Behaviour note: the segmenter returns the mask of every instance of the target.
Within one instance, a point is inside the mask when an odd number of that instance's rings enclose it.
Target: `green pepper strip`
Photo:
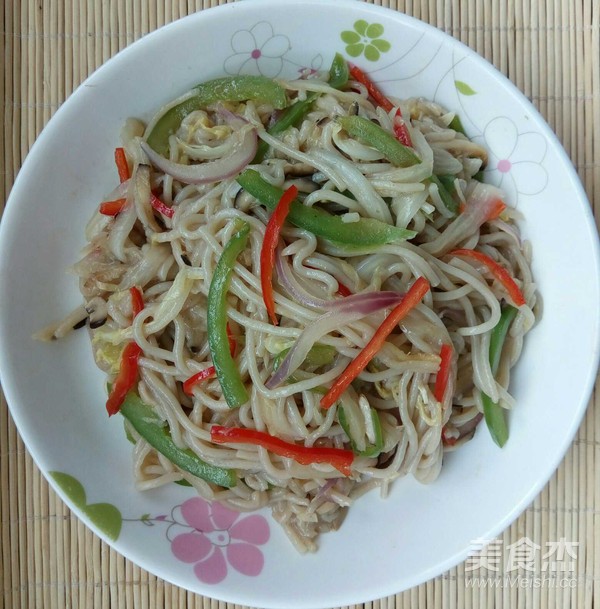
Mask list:
[[[310,367],[317,368],[331,363],[337,353],[336,349],[329,345],[314,344],[309,351],[303,363]],[[311,376],[308,372],[304,378],[304,370],[298,370],[287,379],[287,384],[296,383],[305,380]],[[291,348],[287,348],[276,354],[273,360],[273,371],[277,370]],[[311,391],[318,393],[325,394],[328,390],[322,386],[316,386]]]
[[[318,97],[318,93],[310,93],[305,100],[298,101],[285,109],[280,116],[266,131],[271,135],[278,135],[285,132],[289,128],[298,126],[311,109],[313,103]],[[336,53],[329,72],[329,80],[328,84],[333,88],[340,89],[345,86],[348,81],[349,75],[349,71],[347,63],[341,54]],[[257,152],[252,162],[254,164],[262,163],[270,145],[261,140],[258,145]]]
[[[404,229],[369,218],[362,218],[355,222],[345,224],[339,216],[335,216],[319,208],[303,206],[297,199],[291,205],[287,219],[293,224],[311,232],[317,236],[339,243],[358,246],[375,246],[402,241],[412,238],[416,235],[415,231]],[[245,190],[271,211],[275,208],[283,193],[283,190],[270,184],[255,170],[247,169],[238,176],[237,181]]]
[[[234,470],[214,466],[205,462],[189,449],[181,449],[175,445],[167,427],[150,406],[143,402],[137,394],[130,391],[121,407],[120,412],[130,423],[141,437],[160,453],[181,469],[197,477],[219,486],[229,488],[235,486],[237,481],[236,474]]]
[[[499,321],[492,331],[490,340],[489,357],[492,372],[495,376],[500,360],[503,346],[508,333],[509,328],[517,313],[517,308],[507,305],[502,308],[501,316]],[[508,438],[508,431],[505,414],[505,409],[495,402],[486,394],[482,393],[482,400],[485,420],[493,440],[499,447],[503,447]]]
[[[461,134],[466,135],[465,131],[460,118],[458,114],[456,114],[448,126],[452,129]]]
[[[333,361],[337,351],[333,346],[327,345],[315,344],[310,349],[303,363],[310,367],[318,367],[329,364]],[[273,370],[276,371],[291,348],[287,348],[276,354],[273,361]]]
[[[454,214],[458,214],[459,208],[458,203],[451,194],[455,189],[454,184],[454,176],[436,176],[435,174],[431,176],[430,181],[434,183],[438,188],[439,195],[447,209]]]
[[[332,62],[329,72],[329,78],[328,83],[332,88],[341,89],[345,87],[349,79],[349,70],[347,62],[340,53],[336,53]]]
[[[342,428],[348,437],[353,451],[359,456],[372,457],[378,456],[383,449],[383,434],[379,417],[375,409],[371,407],[371,416],[375,433],[375,443],[361,451],[357,448],[357,444],[350,434],[350,428],[344,408],[341,406],[338,407],[338,420]]]
[[[227,331],[227,295],[234,266],[237,258],[246,245],[251,227],[245,222],[240,221],[240,227],[225,246],[215,268],[209,289],[207,304],[207,325],[208,341],[213,364],[226,401],[230,408],[239,407],[248,401],[249,397],[239,371],[231,354]]]
[[[400,167],[407,167],[417,164],[421,162],[418,156],[409,148],[396,139],[396,137],[372,121],[361,116],[344,116],[337,119],[340,124],[350,136],[367,145],[371,146],[379,151],[394,165]]]
[[[316,93],[308,95],[306,99],[296,102],[284,110],[281,115],[266,131],[271,135],[278,135],[285,132],[289,128],[297,126],[306,116],[310,110],[313,103],[318,96]],[[257,152],[251,164],[259,164],[263,162],[265,156],[269,149],[269,145],[262,139],[258,145]]]
[[[170,135],[176,132],[184,118],[192,112],[217,102],[240,102],[250,99],[270,103],[276,109],[284,108],[288,102],[284,88],[271,79],[261,76],[251,76],[241,75],[216,79],[199,84],[193,89],[194,94],[164,113],[153,126],[146,139],[149,145],[156,151],[164,156],[168,155]]]

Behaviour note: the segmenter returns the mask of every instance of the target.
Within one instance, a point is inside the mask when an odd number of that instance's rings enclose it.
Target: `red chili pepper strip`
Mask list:
[[[387,112],[389,112],[394,108],[394,104],[384,95],[364,72],[355,65],[351,65],[349,71],[354,80],[358,81],[366,87],[369,95],[373,100]],[[394,120],[394,134],[399,141],[406,146],[412,147],[412,143],[409,132],[403,120],[400,108],[397,108],[395,116],[398,120]]]
[[[261,277],[261,286],[263,294],[263,299],[270,318],[273,325],[278,325],[275,309],[272,280],[272,276],[275,263],[276,250],[281,229],[286,218],[289,212],[290,206],[298,194],[298,190],[296,186],[292,185],[284,192],[270,218],[267,225],[260,255]]]
[[[346,476],[351,476],[351,468],[354,458],[354,453],[350,450],[325,447],[308,447],[285,441],[267,433],[252,429],[233,427],[225,427],[213,425],[211,429],[211,441],[218,444],[227,443],[237,443],[258,445],[277,455],[292,459],[303,465],[308,465],[316,463],[328,463]]]
[[[393,123],[393,129],[395,137],[404,145],[408,147],[412,147],[412,141],[405,122],[402,116],[400,108],[396,109],[395,117]]]
[[[338,280],[338,289],[337,294],[343,297],[346,297],[352,295],[352,291],[345,285]]]
[[[434,397],[438,402],[442,402],[448,383],[450,372],[453,353],[453,349],[451,345],[445,343],[441,345],[440,356],[440,366],[436,378],[434,390]]]
[[[125,153],[124,148],[120,147],[115,149],[115,153],[114,155],[117,168],[121,184],[131,178],[129,167]]]
[[[186,395],[193,397],[193,387],[197,384],[205,380],[212,378],[216,375],[216,368],[212,365],[195,374],[183,383],[183,390]],[[231,355],[233,357],[235,357],[237,349],[237,344],[234,336],[231,331],[229,324],[227,324],[227,332]]]
[[[441,432],[442,440],[443,445],[448,446],[454,446],[458,440],[458,438],[455,438],[447,435],[446,427],[443,427]]]
[[[111,216],[115,216],[119,213],[122,212],[126,205],[126,198],[122,198],[113,201],[109,201],[101,203],[99,208],[99,212],[104,215]],[[157,211],[166,217],[172,218],[174,214],[174,209],[168,206],[153,194],[151,194],[150,201],[150,205]]]
[[[144,302],[142,293],[140,289],[135,286],[130,288],[130,293],[132,301],[132,309],[134,319],[144,308]]]
[[[213,378],[216,374],[215,366],[211,365],[195,374],[183,383],[183,390],[185,394],[191,397],[193,396],[193,388],[196,384],[208,379]]]
[[[99,211],[101,214],[109,216],[115,216],[123,210],[127,202],[126,198],[121,198],[116,200],[103,202],[100,204]]]
[[[110,417],[118,412],[128,393],[134,386],[137,380],[138,372],[138,360],[143,350],[134,342],[130,342],[125,347],[122,353],[119,372],[112,386],[106,405],[107,411]]]
[[[172,218],[175,212],[173,208],[168,206],[161,200],[155,195],[151,192],[150,199],[150,205],[157,211],[166,217]]]
[[[508,271],[490,257],[478,251],[466,249],[458,249],[450,252],[450,255],[468,257],[484,264],[499,282],[504,286],[513,302],[516,306],[521,306],[527,303],[523,294]]]
[[[490,221],[497,218],[506,210],[506,204],[502,200],[498,199],[494,201],[494,202],[486,219],[486,221]]]
[[[345,369],[335,381],[329,390],[323,397],[320,402],[321,407],[325,409],[330,408],[351,383],[362,371],[381,348],[389,334],[393,331],[401,319],[405,317],[421,300],[430,288],[429,282],[421,276],[413,284],[400,304],[395,307],[379,327],[369,342],[359,354]]]
[[[362,70],[357,65],[350,65],[350,74],[352,78],[365,86],[370,97],[387,112],[391,111],[394,106],[390,100],[385,96]]]
[[[137,380],[138,370],[138,360],[143,350],[134,342],[130,342],[125,347],[122,353],[119,372],[112,386],[106,405],[107,413],[111,416],[119,411],[128,393],[134,386]],[[134,286],[130,288],[130,293],[132,300],[132,309],[134,318],[143,310],[144,306],[143,296],[139,288]]]

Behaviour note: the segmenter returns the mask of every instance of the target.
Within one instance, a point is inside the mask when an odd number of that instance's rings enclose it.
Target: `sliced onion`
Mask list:
[[[266,388],[273,389],[286,380],[302,363],[313,345],[323,336],[335,329],[358,320],[374,312],[397,305],[403,299],[404,295],[396,292],[374,292],[354,295],[333,302],[328,312],[318,318],[302,332],[275,373],[266,383]]]
[[[480,422],[483,418],[484,415],[482,413],[478,413],[471,419],[464,424],[456,427],[456,429],[459,435],[456,439],[456,441],[460,440],[466,437],[470,434],[473,433]]]
[[[401,293],[391,291],[365,292],[335,299],[321,299],[304,289],[294,276],[291,268],[283,256],[277,256],[276,265],[279,281],[293,299],[304,306],[327,310],[344,311],[364,307],[365,311],[372,312],[371,308],[381,302],[394,304],[397,299],[402,297]],[[382,306],[392,306],[387,303]]]
[[[282,254],[280,250],[276,257],[276,266],[278,279],[280,283],[287,291],[292,298],[302,305],[315,308],[326,308],[327,303],[336,301],[328,301],[317,297],[311,294],[303,288],[294,276],[292,270]]]
[[[356,200],[360,205],[365,215],[379,220],[392,225],[392,218],[388,206],[382,198],[375,190],[369,181],[356,166],[356,164],[350,161],[341,155],[328,150],[313,150],[307,156],[323,164],[328,165],[333,170],[337,171],[345,183],[348,189],[354,196]]]
[[[522,248],[522,242],[520,233],[519,228],[515,225],[510,224],[497,218],[494,222],[495,226],[513,238],[518,246]]]
[[[454,220],[448,226],[436,239],[421,246],[427,252],[435,256],[439,256],[449,251],[468,237],[476,233],[483,223],[489,218],[499,199],[502,200],[504,195],[499,189],[489,184],[477,183],[467,198],[464,211]]]
[[[227,124],[236,129],[241,129],[244,125],[249,124],[248,120],[240,115],[234,113],[229,110],[223,106],[219,106],[216,110],[216,112],[223,120]]]
[[[141,250],[142,254],[139,260],[132,265],[128,266],[126,272],[123,276],[119,285],[119,289],[123,290],[135,286],[143,288],[155,277],[159,269],[166,261],[171,254],[171,249],[169,245],[163,244],[145,244]]]
[[[193,165],[185,165],[168,160],[150,147],[146,141],[141,141],[141,146],[152,164],[160,170],[177,180],[187,184],[201,184],[217,182],[233,176],[240,172],[255,156],[257,145],[257,135],[255,127],[239,131],[236,135],[240,138],[229,157]]]
[[[139,164],[135,170],[133,178],[133,198],[134,204],[138,218],[141,222],[147,234],[161,232],[161,228],[157,223],[150,202],[151,191],[150,178],[150,166],[145,164]]]
[[[119,184],[113,191],[104,197],[103,201],[112,201],[121,198],[125,198],[127,194],[130,183],[130,178]]]

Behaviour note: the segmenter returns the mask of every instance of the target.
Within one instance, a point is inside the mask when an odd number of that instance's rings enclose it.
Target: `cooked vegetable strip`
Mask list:
[[[332,363],[337,352],[334,347],[328,345],[314,344],[311,348],[305,358],[303,364],[309,367],[320,367]],[[273,360],[273,370],[277,370],[286,356],[289,352],[291,348],[286,348],[277,354]]]
[[[340,425],[350,440],[353,452],[360,456],[371,457],[375,457],[379,455],[383,449],[384,441],[380,420],[376,410],[373,408],[370,409],[370,414],[375,434],[375,442],[371,445],[362,450],[359,449],[355,440],[351,434],[350,425],[348,421],[348,417],[343,407],[339,406],[337,414]]]
[[[228,488],[235,486],[237,481],[235,470],[214,466],[202,460],[191,449],[180,449],[175,444],[164,421],[159,418],[152,407],[142,401],[134,391],[128,393],[121,407],[121,414],[125,417],[140,436],[151,446],[182,470],[218,486]]]
[[[407,127],[402,115],[400,108],[397,108],[394,119],[393,126],[394,133],[397,139],[404,145],[408,147],[412,147],[412,141]]]
[[[438,188],[439,195],[447,209],[451,212],[455,214],[459,212],[459,205],[456,199],[452,196],[451,192],[454,191],[454,186],[452,183],[454,178],[445,179],[445,176],[437,176],[433,174],[430,179]]]
[[[203,381],[211,378],[216,375],[215,367],[212,365],[195,374],[183,382],[183,390],[186,395],[193,396],[193,387]],[[227,324],[227,333],[231,357],[234,358],[236,354],[237,344],[230,328],[229,324]]]
[[[120,180],[121,184],[129,179],[130,179],[131,175],[124,148],[120,147],[115,149],[115,160]]]
[[[349,71],[352,78],[365,86],[370,97],[374,100],[376,104],[380,106],[387,112],[391,111],[394,107],[391,101],[382,93],[368,76],[356,65],[351,65]]]
[[[109,216],[116,216],[124,210],[127,204],[127,198],[121,198],[116,200],[101,203],[99,209],[99,213]],[[158,211],[166,217],[172,218],[174,214],[174,209],[168,206],[153,194],[151,194],[150,201],[150,205],[157,211]]]
[[[214,367],[226,401],[231,408],[240,406],[248,401],[248,394],[230,351],[227,333],[227,294],[234,266],[237,258],[246,246],[251,226],[244,222],[240,222],[241,226],[225,246],[215,269],[211,282],[208,296],[207,311],[208,341]]]
[[[336,53],[332,62],[329,72],[329,77],[328,84],[335,89],[343,89],[347,84],[349,77],[349,71],[348,64],[344,58],[340,53]]]
[[[379,151],[394,165],[400,167],[407,167],[420,163],[420,159],[411,149],[404,145],[390,133],[372,121],[360,116],[344,116],[338,118],[338,121],[349,135],[367,145],[371,146]]]
[[[345,285],[338,280],[338,295],[342,296],[343,297],[351,296],[353,294],[351,290]]]
[[[218,102],[253,100],[269,103],[276,109],[283,109],[287,104],[285,90],[277,82],[262,76],[252,76],[241,75],[230,77],[220,78],[203,83],[194,88],[189,96],[181,102],[168,110],[153,123],[146,137],[148,144],[157,152],[164,156],[168,156],[169,142],[169,137],[176,132],[185,116],[196,110]]]
[[[445,342],[441,347],[440,352],[440,366],[436,378],[434,390],[434,396],[437,401],[441,403],[444,397],[448,383],[450,374],[453,355],[453,347]]]
[[[495,375],[500,362],[503,346],[507,336],[511,324],[517,314],[518,310],[510,305],[506,305],[502,309],[501,317],[498,323],[492,331],[490,340],[489,357],[492,373]],[[504,408],[494,401],[487,394],[481,393],[485,420],[491,436],[495,443],[500,447],[504,446],[508,438],[508,430]]]
[[[266,131],[272,135],[280,135],[290,128],[298,125],[303,120],[310,110],[314,101],[317,97],[317,94],[310,94],[306,99],[296,102],[284,110],[279,117]],[[254,164],[258,164],[262,163],[269,149],[269,145],[262,139],[258,145],[256,154],[252,162]]]
[[[110,417],[118,412],[128,392],[134,388],[138,375],[138,360],[142,353],[142,349],[138,346],[136,342],[132,341],[125,346],[122,352],[120,362],[119,372],[111,388],[106,404],[107,411]],[[133,319],[143,310],[144,306],[143,296],[139,288],[133,286],[130,290],[130,294],[132,301]]]
[[[112,385],[111,390],[106,403],[106,409],[110,417],[120,411],[120,409],[128,393],[134,388],[137,381],[138,373],[138,360],[142,353],[142,349],[134,342],[128,342],[124,348],[121,356],[120,363],[119,372]]]
[[[417,234],[413,231],[400,228],[369,218],[361,218],[358,222],[345,223],[339,216],[335,216],[315,207],[307,207],[298,201],[292,201],[288,218],[291,223],[307,230],[320,237],[340,243],[357,246],[373,246],[399,242],[412,238]],[[258,172],[248,168],[238,176],[237,181],[244,189],[270,210],[274,209],[283,194],[283,190],[272,185],[262,178]]]
[[[499,264],[488,256],[478,251],[466,249],[458,249],[450,252],[450,255],[466,257],[471,258],[485,265],[494,276],[505,288],[514,304],[517,306],[525,305],[526,301],[520,289],[507,271]]]
[[[175,210],[171,207],[168,206],[161,200],[155,195],[151,192],[150,199],[150,205],[157,211],[166,217],[171,218],[173,217]]]
[[[457,113],[449,124],[449,127],[459,133],[466,135],[462,122],[458,114]]]
[[[125,198],[115,200],[101,203],[99,209],[99,213],[110,216],[116,216],[124,210],[127,204],[127,199]],[[153,194],[151,194],[150,201],[150,205],[157,211],[158,211],[166,217],[172,218],[174,214],[174,209],[169,207]]]
[[[211,439],[214,443],[247,444],[258,445],[273,453],[283,457],[292,459],[303,465],[309,465],[317,463],[330,464],[345,476],[351,476],[351,466],[355,455],[349,450],[326,447],[308,447],[285,441],[277,437],[264,432],[253,429],[212,425],[211,430]]]
[[[292,185],[284,192],[268,222],[265,230],[265,234],[261,250],[260,260],[261,274],[261,285],[263,298],[269,317],[274,325],[278,325],[275,309],[274,295],[273,290],[272,277],[275,264],[275,257],[281,229],[289,212],[290,206],[292,202],[296,197],[298,193],[297,187]]]
[[[125,207],[127,202],[127,198],[122,198],[111,201],[102,202],[99,207],[99,213],[103,215],[111,216],[115,216],[121,212]]]
[[[209,379],[215,376],[216,372],[215,367],[212,365],[195,374],[183,383],[183,390],[185,394],[189,396],[193,396],[193,387],[198,384],[205,380]]]
[[[383,94],[366,74],[359,68],[355,65],[350,66],[350,75],[357,81],[364,85],[367,89],[369,96],[388,113],[394,108],[394,104]],[[395,132],[400,142],[408,147],[412,146],[410,135],[406,126],[402,119],[400,108],[396,109],[396,118],[399,118],[402,122],[395,123]]]
[[[394,308],[377,330],[369,342],[359,354],[346,368],[336,380],[326,395],[322,398],[320,403],[322,408],[330,408],[350,384],[362,371],[381,348],[387,337],[394,329],[402,318],[421,301],[430,288],[429,282],[420,276],[414,283],[406,294],[402,302]]]
[[[134,319],[144,308],[144,303],[143,296],[141,291],[138,287],[134,286],[130,288],[130,293],[132,301],[132,310]]]

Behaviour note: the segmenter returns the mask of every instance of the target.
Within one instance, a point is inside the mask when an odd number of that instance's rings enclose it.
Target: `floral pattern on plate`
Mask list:
[[[81,510],[100,531],[113,541],[119,539],[123,522],[140,522],[148,527],[167,523],[166,538],[170,543],[173,556],[179,561],[193,565],[193,571],[198,580],[206,584],[218,584],[227,577],[229,567],[246,576],[259,576],[264,567],[265,559],[262,550],[258,547],[266,544],[271,536],[269,522],[260,514],[243,515],[216,502],[209,502],[199,497],[193,497],[174,507],[169,516],[144,514],[139,518],[123,518],[119,509],[109,503],[88,503],[83,485],[74,477],[63,472],[53,471],[51,475],[55,482],[77,508]]]

